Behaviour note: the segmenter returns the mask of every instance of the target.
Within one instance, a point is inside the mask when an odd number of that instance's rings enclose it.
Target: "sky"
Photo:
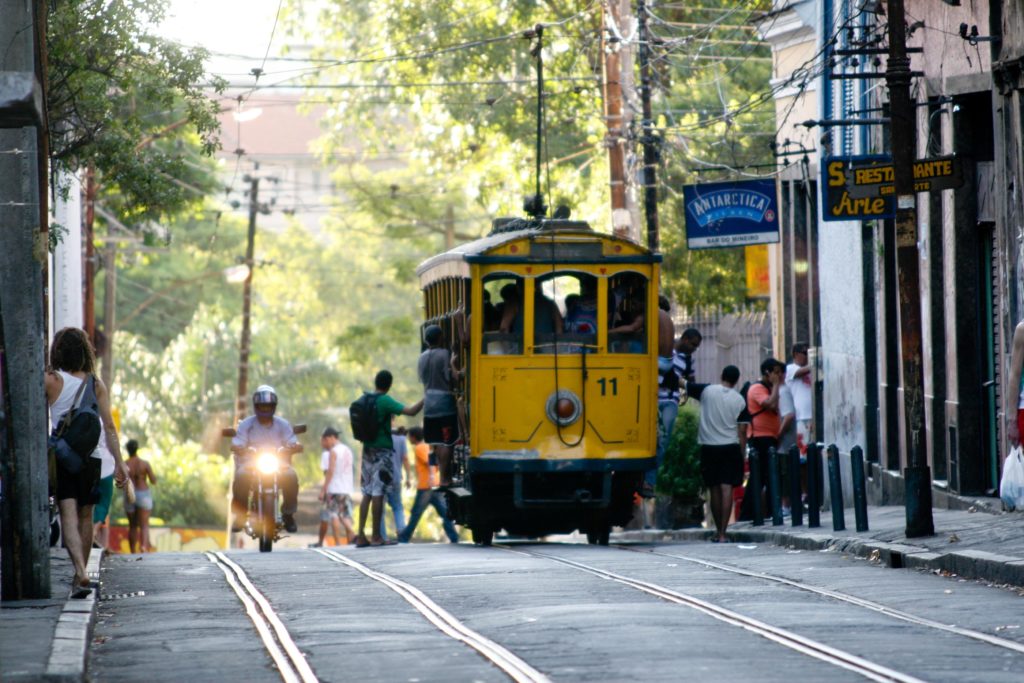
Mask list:
[[[279,23],[274,30],[275,17],[283,0],[170,0],[167,18],[159,30],[162,35],[188,45],[200,45],[215,53],[246,55],[248,59],[232,59],[219,54],[213,54],[208,66],[210,72],[218,74],[239,85],[252,85],[253,77],[248,74],[250,69],[260,67],[269,44],[269,57],[279,56],[286,39],[283,23]],[[294,63],[277,65],[268,62],[264,67],[266,72],[295,67]]]

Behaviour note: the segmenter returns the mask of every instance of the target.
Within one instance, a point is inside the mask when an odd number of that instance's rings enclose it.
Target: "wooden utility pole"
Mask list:
[[[83,294],[84,306],[84,328],[91,342],[96,346],[95,299],[95,286],[96,260],[94,242],[95,206],[98,188],[95,175],[95,169],[91,164],[86,168],[85,189],[85,213],[83,231],[83,240],[85,245],[84,290]]]
[[[891,149],[893,158],[896,204],[895,235],[899,288],[899,306],[906,430],[907,436],[907,466],[904,471],[906,503],[906,536],[910,538],[934,535],[930,469],[927,464],[923,377],[922,336],[916,196],[914,190],[913,165],[915,157],[915,110],[910,97],[911,71],[907,53],[904,0],[888,0],[889,50],[886,78],[889,92]]]
[[[654,134],[651,102],[650,36],[648,30],[646,5],[645,0],[638,0],[639,33],[639,56],[641,80],[642,120],[643,172],[644,199],[648,248],[653,252],[659,251],[660,241],[657,202],[657,190],[656,169],[659,155],[658,146],[659,140]]]
[[[0,506],[0,592],[3,600],[44,599],[51,597],[46,437],[47,429],[47,403],[44,389],[45,337],[44,279],[46,215],[42,208],[47,192],[40,179],[45,177],[45,157],[38,146],[44,115],[38,40],[44,18],[36,13],[43,4],[21,0],[0,0],[0,43],[3,47],[3,77],[0,81],[0,477],[3,487]]]
[[[116,288],[117,276],[116,265],[117,247],[115,242],[108,237],[108,242],[104,250],[105,285],[104,298],[104,333],[105,343],[103,347],[101,375],[101,379],[109,391],[113,386],[113,361],[114,355],[113,348],[116,329]]]
[[[631,237],[631,224],[627,207],[627,190],[625,174],[625,153],[626,131],[623,111],[622,70],[620,55],[622,43],[619,38],[622,18],[619,0],[610,0],[602,4],[602,22],[601,45],[604,62],[603,92],[604,114],[607,130],[605,141],[609,153],[610,189],[613,228],[616,235],[623,237]]]
[[[235,420],[236,425],[246,416],[248,401],[248,364],[251,340],[250,322],[251,312],[251,297],[254,268],[254,246],[256,230],[256,219],[260,208],[258,201],[259,178],[254,175],[244,177],[250,183],[249,198],[249,219],[247,245],[245,264],[248,270],[244,283],[243,296],[243,312],[239,362],[238,391],[236,403]]]
[[[445,221],[445,249],[449,250],[455,247],[455,242],[454,208],[449,204],[446,208]]]

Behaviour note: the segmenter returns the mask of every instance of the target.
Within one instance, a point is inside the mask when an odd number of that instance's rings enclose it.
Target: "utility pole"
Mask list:
[[[445,223],[445,250],[451,250],[455,245],[454,208],[449,204],[446,208]]]
[[[0,394],[0,476],[3,485],[0,533],[0,592],[3,600],[48,599],[51,595],[49,541],[46,400],[44,389],[45,336],[44,275],[46,237],[44,203],[47,192],[40,184],[40,169],[45,167],[45,157],[39,149],[39,132],[44,119],[42,76],[39,55],[44,48],[36,42],[43,17],[35,14],[43,4],[21,0],[0,0],[0,45],[4,46],[0,84]]]
[[[96,260],[94,243],[95,205],[98,187],[95,176],[95,168],[90,164],[86,170],[85,199],[85,215],[83,237],[85,244],[85,268],[83,297],[84,301],[84,328],[91,342],[96,346],[95,301],[95,284]]]
[[[117,247],[115,241],[108,236],[108,242],[104,251],[105,282],[104,301],[104,333],[105,343],[103,347],[101,378],[108,391],[112,391],[113,381],[113,361],[114,355],[113,348],[116,329],[116,290],[117,276],[116,265]]]
[[[641,80],[643,171],[644,198],[648,248],[653,252],[657,252],[660,246],[659,225],[658,221],[656,167],[658,162],[658,141],[653,130],[651,103],[650,37],[648,30],[646,4],[645,0],[638,0],[639,38],[639,57]]]
[[[904,0],[888,0],[889,54],[886,73],[890,107],[890,144],[893,160],[896,203],[895,235],[899,289],[899,304],[907,446],[907,466],[904,471],[906,506],[906,536],[910,538],[934,535],[934,527],[932,511],[931,478],[925,451],[924,394],[922,364],[922,333],[916,200],[914,189],[913,166],[915,155],[915,110],[910,97],[911,70],[906,48],[906,33]]]
[[[621,77],[622,71],[620,56],[622,42],[619,38],[622,18],[619,0],[609,0],[602,4],[602,19],[601,46],[604,59],[603,96],[604,104],[604,116],[607,128],[605,142],[609,154],[610,188],[613,230],[617,236],[632,237],[632,227],[627,205],[627,191],[625,173],[625,121],[623,113],[623,98]]]
[[[246,415],[248,400],[248,362],[250,351],[251,335],[250,328],[252,283],[254,271],[254,246],[256,230],[256,220],[259,209],[258,197],[259,179],[256,175],[250,176],[246,175],[244,179],[250,183],[249,198],[249,218],[247,248],[245,261],[248,271],[244,284],[243,295],[243,312],[239,363],[238,390],[235,413],[235,422],[236,426]]]

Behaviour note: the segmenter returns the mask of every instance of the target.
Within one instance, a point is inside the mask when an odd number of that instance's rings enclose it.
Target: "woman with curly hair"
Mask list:
[[[86,567],[92,544],[93,524],[93,505],[98,501],[101,460],[95,451],[79,472],[74,475],[58,465],[56,475],[56,492],[64,541],[75,570],[71,596],[79,598],[87,597],[92,590]],[[50,350],[49,365],[45,378],[45,387],[51,414],[51,429],[57,427],[63,417],[73,406],[81,384],[94,375],[96,363],[93,347],[84,330],[69,327],[61,329],[55,334]],[[115,481],[122,488],[127,480],[128,470],[122,459],[115,425],[111,414],[108,390],[100,379],[94,377],[95,391],[102,430],[100,435],[115,460]]]

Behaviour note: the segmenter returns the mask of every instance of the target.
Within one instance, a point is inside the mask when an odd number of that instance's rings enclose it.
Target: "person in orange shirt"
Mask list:
[[[422,427],[414,427],[408,430],[408,438],[413,447],[417,480],[417,492],[407,525],[398,536],[399,543],[408,543],[411,538],[422,515],[428,506],[432,506],[441,518],[445,534],[452,543],[457,543],[459,539],[458,533],[447,513],[447,506],[442,493],[434,489],[437,477],[437,468],[430,464],[430,450],[428,444],[424,442],[424,433]]]
[[[750,423],[748,445],[750,449],[758,454],[758,464],[762,491],[752,491],[748,488],[745,492],[740,515],[740,520],[753,520],[753,496],[766,493],[770,501],[770,479],[768,466],[768,448],[777,448],[781,425],[779,410],[779,393],[784,379],[785,365],[777,359],[771,357],[764,360],[760,366],[761,380],[751,385],[747,392],[747,411]],[[767,510],[769,506],[761,505],[761,511]],[[753,460],[749,464],[754,467]]]

